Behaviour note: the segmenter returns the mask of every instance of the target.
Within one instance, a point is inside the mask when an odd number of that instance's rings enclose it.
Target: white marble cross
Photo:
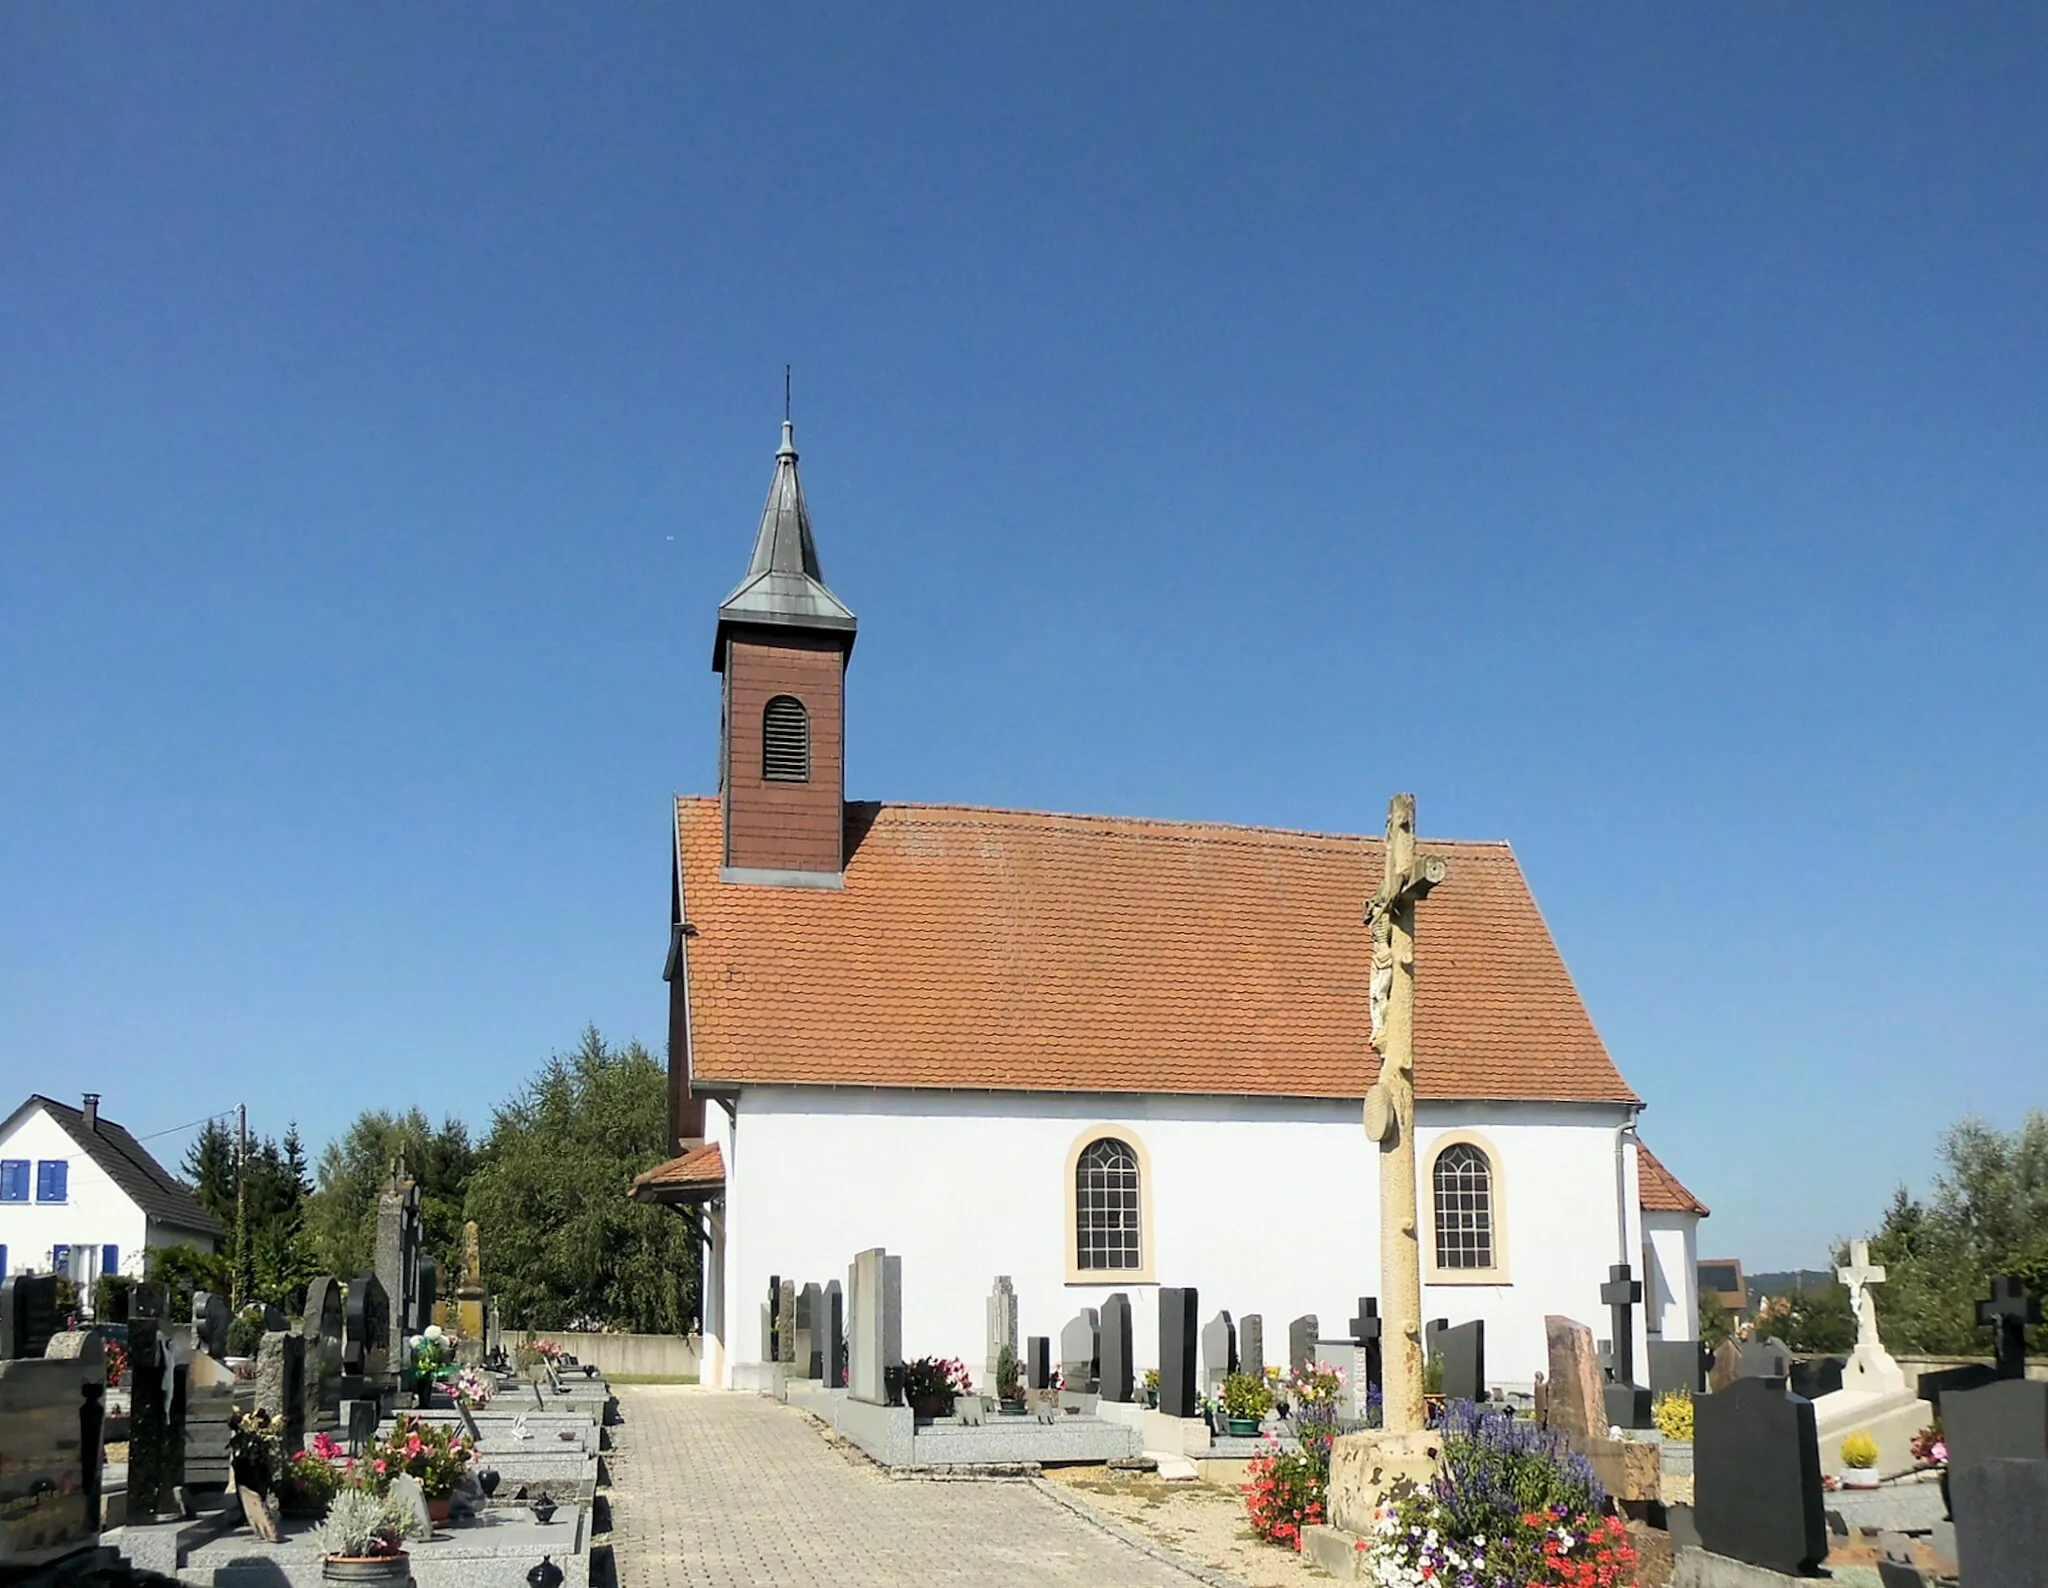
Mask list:
[[[1858,1347],[1879,1348],[1874,1302],[1869,1287],[1886,1282],[1886,1269],[1882,1266],[1869,1263],[1868,1244],[1866,1240],[1853,1240],[1850,1249],[1850,1264],[1836,1270],[1838,1280],[1850,1288],[1852,1305],[1858,1323]]]

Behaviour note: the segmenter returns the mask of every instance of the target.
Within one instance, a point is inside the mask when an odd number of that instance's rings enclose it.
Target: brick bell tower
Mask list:
[[[843,866],[844,675],[857,630],[855,615],[825,586],[799,475],[791,422],[785,419],[772,482],[746,576],[719,608],[712,666],[724,678],[720,782],[724,840],[722,881],[739,884],[834,888],[841,885]]]

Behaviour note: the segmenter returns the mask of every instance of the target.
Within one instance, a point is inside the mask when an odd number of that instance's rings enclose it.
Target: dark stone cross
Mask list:
[[[1633,1280],[1630,1265],[1625,1263],[1610,1266],[1609,1282],[1600,1286],[1600,1299],[1610,1307],[1612,1318],[1613,1365],[1611,1373],[1615,1382],[1625,1384],[1633,1383],[1633,1308],[1643,1298],[1643,1286]]]
[[[1996,1371],[1999,1378],[2024,1378],[2026,1363],[2025,1328],[2042,1322],[2043,1315],[2040,1300],[2028,1294],[2021,1280],[2017,1276],[2003,1275],[1992,1279],[1990,1297],[1976,1302],[1976,1318],[1979,1326],[1993,1328]]]
[[[780,1275],[771,1275],[768,1282],[769,1350],[768,1361],[772,1364],[781,1360],[781,1344],[782,1332],[788,1325],[788,1321],[782,1317],[780,1308],[781,1282]]]
[[[1379,1317],[1377,1297],[1361,1296],[1358,1300],[1358,1315],[1346,1323],[1351,1339],[1364,1350],[1367,1368],[1367,1385],[1358,1398],[1360,1406],[1364,1405],[1367,1394],[1382,1387],[1381,1334],[1383,1320]]]

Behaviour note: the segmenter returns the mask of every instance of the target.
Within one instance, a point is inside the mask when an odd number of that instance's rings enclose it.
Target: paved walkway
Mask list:
[[[1144,1554],[1061,1507],[1027,1482],[896,1481],[828,1443],[800,1414],[759,1396],[667,1386],[619,1386],[620,1417],[610,1458],[612,1538],[618,1588],[754,1588],[758,1585],[830,1585],[834,1588],[928,1588],[952,1584],[1015,1588],[1070,1584],[1106,1588],[1194,1588],[1196,1579]]]

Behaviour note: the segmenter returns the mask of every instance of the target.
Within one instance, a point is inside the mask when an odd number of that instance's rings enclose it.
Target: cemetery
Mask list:
[[[431,1259],[420,1257],[415,1189],[397,1174],[381,1205],[376,1267],[349,1281],[315,1278],[301,1318],[274,1317],[246,1374],[229,1365],[226,1300],[203,1291],[183,1300],[156,1283],[133,1286],[125,1322],[128,1418],[125,1463],[103,1462],[107,1348],[99,1328],[61,1329],[56,1275],[10,1275],[0,1288],[0,1568],[16,1570],[96,1557],[193,1584],[318,1584],[345,1558],[358,1580],[457,1588],[474,1583],[588,1585],[592,1529],[604,1484],[613,1395],[603,1377],[546,1341],[508,1355],[490,1341],[489,1305],[477,1263],[463,1277],[464,1315],[435,1304]]]

